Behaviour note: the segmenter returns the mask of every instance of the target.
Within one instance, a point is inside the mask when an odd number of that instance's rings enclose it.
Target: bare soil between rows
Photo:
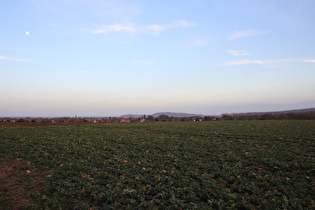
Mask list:
[[[27,196],[27,194],[41,191],[44,187],[44,177],[51,173],[50,171],[46,172],[42,172],[37,170],[30,162],[18,158],[11,160],[9,159],[1,160],[0,163],[0,209],[8,209],[17,210],[21,208],[29,203]]]

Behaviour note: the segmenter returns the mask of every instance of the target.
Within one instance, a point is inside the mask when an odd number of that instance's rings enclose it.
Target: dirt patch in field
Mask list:
[[[13,160],[0,160],[0,205],[0,209],[20,209],[29,203],[27,197],[27,193],[30,193],[40,191],[43,189],[44,179],[50,172],[41,172],[39,171],[27,161],[20,159],[15,159]]]
[[[10,210],[10,208],[14,209],[18,209],[27,204],[28,202],[25,195],[25,189],[17,185],[18,184],[18,180],[14,177],[13,178],[12,174],[14,170],[14,166],[8,166],[1,163],[0,164],[1,169],[0,174],[0,185],[1,201],[2,205],[6,205]],[[6,206],[1,206],[4,207]]]

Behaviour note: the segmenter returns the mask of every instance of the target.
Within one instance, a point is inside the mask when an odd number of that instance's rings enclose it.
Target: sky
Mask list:
[[[117,116],[125,114],[151,114],[162,111],[181,112],[211,115],[223,113],[284,110],[315,107],[315,0],[162,0],[158,1],[148,0],[2,0],[0,10],[0,116],[29,116],[34,117],[75,116]]]

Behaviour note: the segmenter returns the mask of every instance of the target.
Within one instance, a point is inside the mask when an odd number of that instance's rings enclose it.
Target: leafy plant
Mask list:
[[[0,158],[5,159],[19,158],[28,161],[40,171],[51,171],[45,177],[45,187],[43,191],[28,195],[30,200],[27,209],[38,206],[56,209],[62,209],[141,208],[176,208],[244,208],[251,209],[258,208],[279,209],[313,208],[315,196],[315,161],[314,157],[315,135],[315,121],[222,121],[218,122],[134,123],[75,126],[0,128]],[[26,165],[24,170],[29,170]]]

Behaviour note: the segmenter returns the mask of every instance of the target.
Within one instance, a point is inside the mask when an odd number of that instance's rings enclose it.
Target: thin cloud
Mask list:
[[[179,20],[175,21],[171,23],[166,25],[168,28],[172,28],[185,27],[189,27],[194,26],[194,24],[190,22],[183,20]]]
[[[134,27],[130,26],[125,26],[120,24],[116,24],[114,25],[110,25],[102,26],[96,29],[87,30],[90,32],[96,34],[105,33],[114,31],[119,32],[134,32],[137,30]]]
[[[303,62],[315,63],[315,59],[310,59],[312,60],[303,60]]]
[[[265,61],[259,60],[249,60],[245,59],[243,60],[235,61],[227,63],[227,65],[232,66],[237,65],[252,64],[263,64],[268,63],[271,61],[269,60]]]
[[[194,25],[194,24],[184,20],[178,20],[180,21],[175,21],[168,24],[161,24],[163,25],[154,24],[141,27],[135,27],[131,25],[126,25],[118,24],[101,26],[101,27],[94,29],[88,29],[87,31],[91,33],[98,34],[111,32],[115,31],[116,32],[138,32],[151,31],[157,33],[167,29],[176,28],[190,27]]]
[[[246,37],[255,36],[265,34],[269,32],[264,31],[250,30],[248,31],[237,31],[231,34],[228,38],[229,40],[233,40]]]
[[[7,60],[9,60],[21,62],[28,62],[31,60],[19,58],[14,58],[2,56],[0,56],[0,59]]]
[[[144,26],[145,30],[152,31],[156,33],[158,33],[164,30],[165,30],[166,27],[162,25],[150,25],[145,27]]]
[[[259,60],[249,60],[247,59],[235,61],[226,63],[226,65],[231,66],[239,65],[254,64],[258,64],[266,66],[264,67],[272,68],[276,67],[276,64],[281,63],[296,62],[300,62],[304,60],[300,59],[292,58],[294,59],[277,59]],[[314,61],[315,63],[315,60]]]
[[[166,24],[159,25],[155,24],[143,27],[144,29],[155,32],[159,32],[166,29],[177,28],[183,28],[190,27],[194,26],[194,24],[190,22],[183,20],[179,20]]]
[[[233,50],[229,50],[226,52],[232,55],[239,56],[241,56],[252,55],[244,50],[239,51]]]

